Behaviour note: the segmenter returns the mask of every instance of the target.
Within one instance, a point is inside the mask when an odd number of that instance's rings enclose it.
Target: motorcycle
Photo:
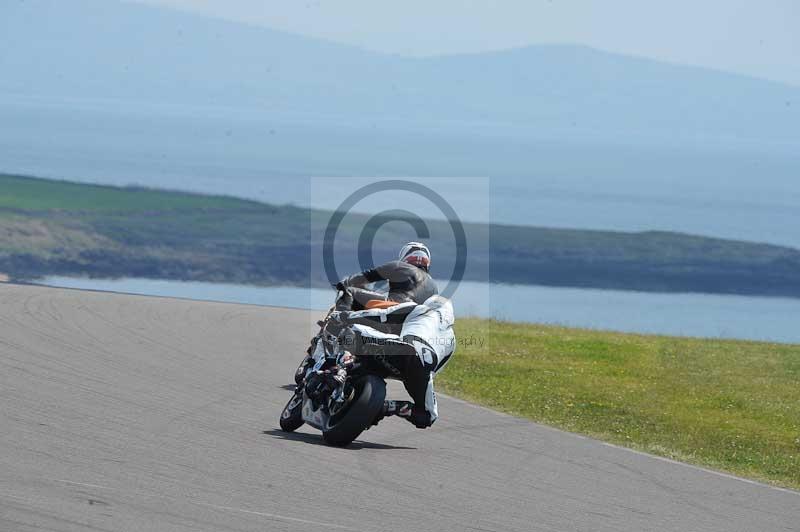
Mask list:
[[[356,439],[362,432],[378,422],[382,414],[386,395],[386,379],[393,376],[391,372],[372,357],[353,354],[345,348],[353,348],[342,335],[342,326],[336,318],[333,306],[324,319],[319,322],[320,331],[311,344],[311,359],[303,361],[296,371],[295,378],[298,387],[281,413],[280,428],[287,432],[293,432],[305,423],[321,431],[325,442],[334,446],[346,446]]]

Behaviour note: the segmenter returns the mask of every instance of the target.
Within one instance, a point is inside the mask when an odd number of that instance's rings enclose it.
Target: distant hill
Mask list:
[[[536,46],[497,52],[418,59],[374,53],[352,47],[228,21],[213,19],[166,9],[109,0],[28,0],[4,3],[0,21],[0,93],[58,98],[112,99],[212,106],[234,106],[322,121],[369,124],[379,123],[384,127],[463,132],[507,131],[511,134],[584,135],[631,140],[649,136],[686,139],[753,139],[791,143],[800,137],[800,88],[701,68],[676,65],[606,53],[579,46]]]
[[[71,275],[112,278],[131,277],[259,284],[329,285],[323,269],[322,239],[332,212],[271,205],[219,196],[207,196],[145,189],[97,186],[0,174],[0,272],[18,281],[49,275]],[[666,232],[611,232],[465,223],[467,247],[465,280],[664,292],[697,292],[800,297],[800,249]],[[358,258],[362,253],[380,262],[396,257],[396,244],[417,237],[409,224],[396,221],[380,224],[382,237],[373,247],[359,238],[370,217],[353,213],[345,218],[337,234],[333,261],[340,276],[360,269]],[[426,240],[435,251],[435,275],[441,280],[450,278],[457,255],[449,224],[429,220],[430,238]]]

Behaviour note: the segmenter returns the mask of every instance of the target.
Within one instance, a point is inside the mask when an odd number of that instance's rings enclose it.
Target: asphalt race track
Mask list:
[[[622,449],[442,397],[441,418],[431,430],[418,430],[401,420],[387,419],[347,449],[325,447],[319,434],[306,428],[291,436],[277,430],[277,416],[290,395],[286,387],[318,317],[305,311],[0,284],[0,531],[40,530],[75,531],[295,531],[316,530],[391,531],[738,531],[755,532],[800,530],[800,495]]]

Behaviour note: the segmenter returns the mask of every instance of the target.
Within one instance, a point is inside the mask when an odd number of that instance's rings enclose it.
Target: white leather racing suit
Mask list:
[[[430,426],[438,417],[438,408],[433,384],[436,373],[442,369],[455,351],[454,314],[452,303],[442,296],[435,295],[428,298],[423,304],[405,303],[382,310],[368,310],[342,313],[341,319],[348,324],[356,336],[360,353],[378,355],[390,367],[396,370],[395,377],[403,382],[414,403],[414,417],[410,420],[419,428]],[[392,322],[403,325],[397,333],[397,326],[391,327]]]

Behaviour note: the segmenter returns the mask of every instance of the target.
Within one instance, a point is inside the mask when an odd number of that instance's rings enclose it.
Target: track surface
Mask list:
[[[800,529],[800,495],[627,451],[442,397],[440,421],[432,429],[421,431],[400,420],[387,419],[347,449],[328,448],[311,429],[289,436],[277,431],[277,416],[290,394],[284,389],[319,316],[301,311],[0,284],[0,530],[219,531],[312,530],[401,531],[763,531]]]

